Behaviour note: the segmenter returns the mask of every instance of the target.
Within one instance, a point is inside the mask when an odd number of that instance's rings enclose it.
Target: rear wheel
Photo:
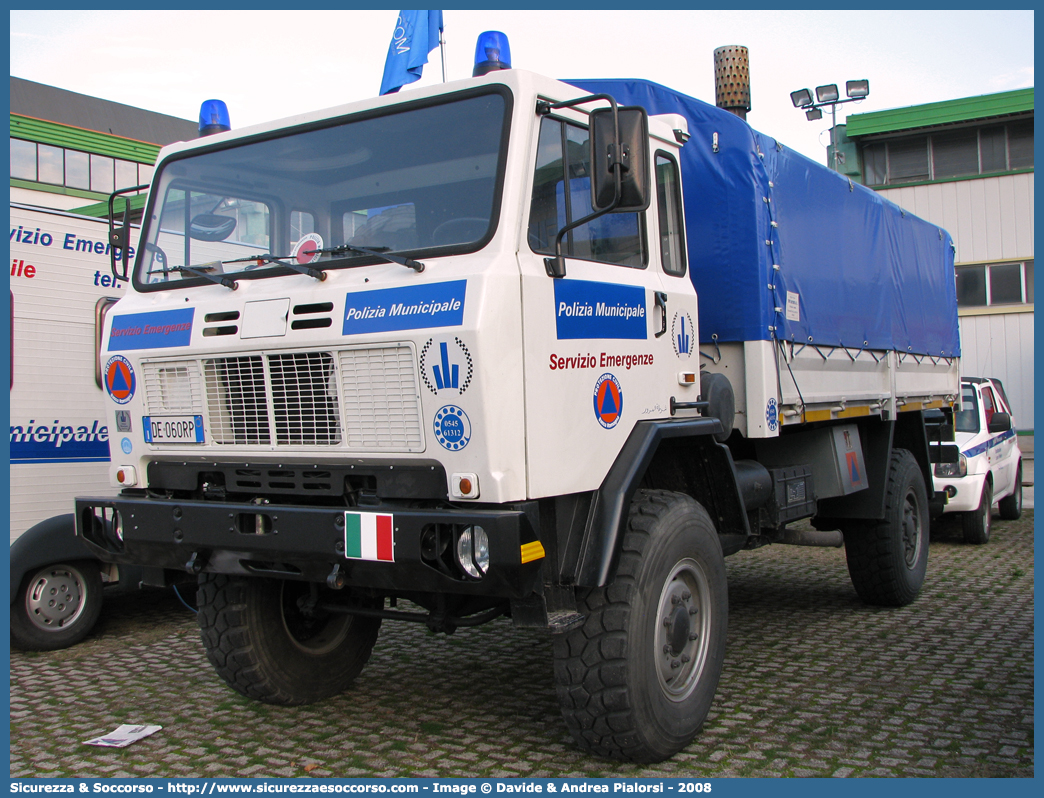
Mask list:
[[[599,756],[636,762],[659,762],[688,746],[702,724],[711,705],[723,664],[727,625],[727,591],[723,556],[717,534],[704,508],[687,496],[663,491],[640,491],[632,505],[618,568],[612,584],[578,594],[578,606],[586,620],[581,627],[554,639],[556,689],[567,726],[581,748]]]
[[[1005,520],[1016,520],[1021,517],[1023,505],[1022,468],[1021,462],[1017,468],[1013,493],[998,502],[999,513],[1000,517]]]
[[[211,663],[230,687],[247,696],[268,703],[284,705],[306,704],[339,694],[358,676],[368,659],[378,635],[381,620],[319,610],[303,611],[299,599],[308,598],[310,586],[306,583],[260,578],[248,578],[203,574],[199,579],[197,599],[202,640]]]
[[[860,598],[870,604],[884,606],[904,606],[915,599],[925,578],[929,544],[928,502],[924,479],[917,461],[908,450],[896,449],[891,455],[885,501],[885,518],[879,522],[849,526],[844,529],[846,559],[851,579]]]
[[[98,619],[102,604],[102,583],[98,565],[94,562],[86,560],[48,565],[26,575],[11,606],[11,639],[13,648],[29,651],[56,650],[72,646],[85,638]]]
[[[991,535],[992,525],[992,511],[993,495],[992,486],[988,480],[984,484],[979,506],[976,510],[962,513],[962,523],[964,542],[975,545],[982,545],[988,543]]]

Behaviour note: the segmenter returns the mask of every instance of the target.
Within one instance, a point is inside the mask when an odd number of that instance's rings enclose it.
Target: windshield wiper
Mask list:
[[[373,256],[408,267],[419,273],[425,270],[425,265],[418,261],[389,252],[387,247],[375,248],[366,248],[348,244],[344,244],[333,248],[316,250],[316,252],[333,255],[343,254],[347,252],[356,252]]]
[[[225,275],[214,275],[200,269],[186,266],[178,266],[170,269],[170,271],[186,272],[195,276],[201,277],[217,284],[223,285],[231,290],[237,290],[237,281]],[[218,261],[211,264],[205,264],[202,266],[212,268],[215,266],[220,266],[222,262]]]
[[[327,275],[324,270],[315,269],[294,262],[287,259],[294,256],[273,256],[265,254],[260,254],[237,259],[221,262],[225,264],[248,262],[256,262],[258,267],[268,263],[286,267],[299,273],[308,275],[319,281],[324,281]],[[315,251],[310,250],[307,254],[313,254]]]

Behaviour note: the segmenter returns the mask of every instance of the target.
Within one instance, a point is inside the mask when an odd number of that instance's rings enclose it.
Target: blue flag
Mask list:
[[[402,10],[399,15],[388,52],[379,95],[397,92],[402,86],[420,79],[424,64],[428,63],[428,54],[439,45],[439,34],[443,29],[442,10]]]

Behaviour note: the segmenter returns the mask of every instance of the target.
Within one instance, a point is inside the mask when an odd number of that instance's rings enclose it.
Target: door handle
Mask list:
[[[658,338],[664,335],[667,330],[667,310],[666,306],[667,300],[667,294],[664,292],[656,291],[654,295],[655,306],[660,307],[662,311],[661,316],[661,328],[659,332],[655,333],[655,337]]]

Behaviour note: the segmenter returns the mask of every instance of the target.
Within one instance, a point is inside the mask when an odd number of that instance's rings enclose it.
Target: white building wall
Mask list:
[[[39,191],[18,187],[10,187],[10,202],[67,211],[93,204],[91,200],[59,193]]]
[[[966,264],[1028,260],[1034,258],[1034,173],[1026,173],[978,179],[884,189],[878,193],[912,213],[946,229],[953,237],[956,248],[956,264]],[[1000,378],[1012,403],[1016,423],[1021,430],[1034,430],[1033,382],[1034,378],[1034,314],[1031,306],[1022,306],[1016,314],[998,309],[963,311],[960,317],[962,348],[962,373],[969,376],[988,376]]]
[[[988,376],[1000,379],[1011,402],[1017,428],[1021,430],[1034,430],[1034,413],[1033,357],[1034,351],[1034,313],[1027,312],[961,316],[960,325],[962,344],[962,374],[969,376]]]

